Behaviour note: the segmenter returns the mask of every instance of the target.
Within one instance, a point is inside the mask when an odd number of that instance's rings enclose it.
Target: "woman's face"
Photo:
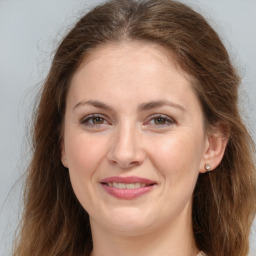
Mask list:
[[[203,171],[205,153],[207,146],[207,139],[205,135],[203,123],[203,114],[198,100],[185,74],[176,68],[163,49],[155,45],[134,43],[124,43],[116,46],[107,45],[96,50],[90,54],[73,76],[70,89],[67,96],[62,151],[62,162],[69,170],[71,182],[75,193],[82,206],[89,213],[92,229],[98,227],[119,232],[134,233],[138,234],[152,230],[174,225],[190,224],[191,216],[192,194],[200,171]]]

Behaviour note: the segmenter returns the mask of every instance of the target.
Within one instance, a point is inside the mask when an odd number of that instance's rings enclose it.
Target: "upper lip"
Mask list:
[[[157,182],[148,179],[135,176],[123,177],[117,176],[113,176],[104,179],[99,182],[104,183],[123,183],[127,184],[132,183],[143,183],[147,185],[157,184],[155,183]]]

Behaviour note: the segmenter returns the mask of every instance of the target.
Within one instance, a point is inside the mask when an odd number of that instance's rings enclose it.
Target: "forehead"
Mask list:
[[[131,57],[135,61],[146,61],[147,59],[152,61],[154,59],[160,62],[165,65],[173,66],[189,80],[191,78],[185,72],[181,70],[178,64],[175,60],[176,59],[173,53],[165,47],[158,44],[144,41],[122,41],[124,42],[112,43],[106,43],[88,51],[85,55],[82,62],[77,69],[76,72],[83,68],[85,65],[89,65],[93,62],[102,61],[100,60],[104,59],[104,63],[110,56],[112,58],[111,61],[116,58],[120,61],[123,60],[123,63],[127,65],[127,57]]]
[[[158,100],[168,100],[171,98],[176,98],[176,100],[185,103],[191,100],[195,100],[195,94],[190,82],[189,76],[184,72],[178,68],[171,53],[161,46],[154,44],[138,42],[128,42],[119,44],[109,44],[101,46],[93,50],[86,56],[74,75],[71,81],[70,95],[72,99],[77,101],[83,97],[101,98],[107,101],[111,98],[117,97],[123,100],[143,101]]]
[[[167,49],[157,44],[143,41],[128,41],[130,42],[110,43],[101,45],[91,50],[84,56],[83,60],[75,72],[71,80],[73,84],[80,78],[82,73],[84,74],[90,75],[90,73],[98,73],[97,75],[103,76],[105,74],[111,75],[116,71],[120,72],[135,71],[135,72],[130,73],[131,78],[134,75],[143,74],[148,77],[159,72],[158,78],[160,78],[160,73],[164,73],[166,71],[171,75],[170,69],[174,70],[183,79],[187,80],[188,82],[192,81],[189,75],[183,71],[181,69],[175,60],[175,56]],[[112,71],[112,73],[108,72]]]

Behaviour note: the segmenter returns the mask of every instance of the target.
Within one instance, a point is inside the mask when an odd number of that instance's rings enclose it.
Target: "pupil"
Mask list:
[[[97,124],[102,123],[102,118],[101,117],[97,117],[95,118],[94,119],[94,123]]]
[[[164,124],[165,122],[166,121],[162,118],[158,118],[157,120],[156,118],[156,123],[159,124]]]

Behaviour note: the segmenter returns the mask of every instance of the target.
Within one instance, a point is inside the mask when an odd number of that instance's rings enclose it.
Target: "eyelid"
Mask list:
[[[79,121],[80,124],[86,127],[90,127],[94,128],[95,127],[99,128],[101,126],[112,125],[111,121],[109,121],[109,118],[103,114],[95,113],[91,114],[89,114],[85,116],[82,117]],[[143,121],[143,126],[149,126],[155,128],[166,128],[173,125],[177,123],[173,118],[167,115],[163,114],[157,114],[150,115],[144,123]],[[166,122],[163,124],[151,124],[149,123],[155,119],[159,119],[157,118],[162,119]],[[93,119],[98,117],[103,119],[103,123],[98,123],[100,124],[94,123],[88,123]]]
[[[155,114],[150,116],[149,117],[145,123],[143,124],[146,124],[150,122],[151,120],[159,118],[165,119],[168,123],[169,122],[168,124],[156,125],[158,124],[150,125],[158,128],[172,126],[170,125],[176,124],[176,122],[172,117],[162,114]]]
[[[105,119],[103,120],[109,124],[110,124],[110,123],[107,117],[103,114],[93,113],[95,114],[89,114],[85,116],[82,117],[79,122],[80,122],[80,124],[87,126],[96,126],[105,125],[105,123],[101,124],[93,124],[85,123],[91,119],[99,117],[103,119]]]

